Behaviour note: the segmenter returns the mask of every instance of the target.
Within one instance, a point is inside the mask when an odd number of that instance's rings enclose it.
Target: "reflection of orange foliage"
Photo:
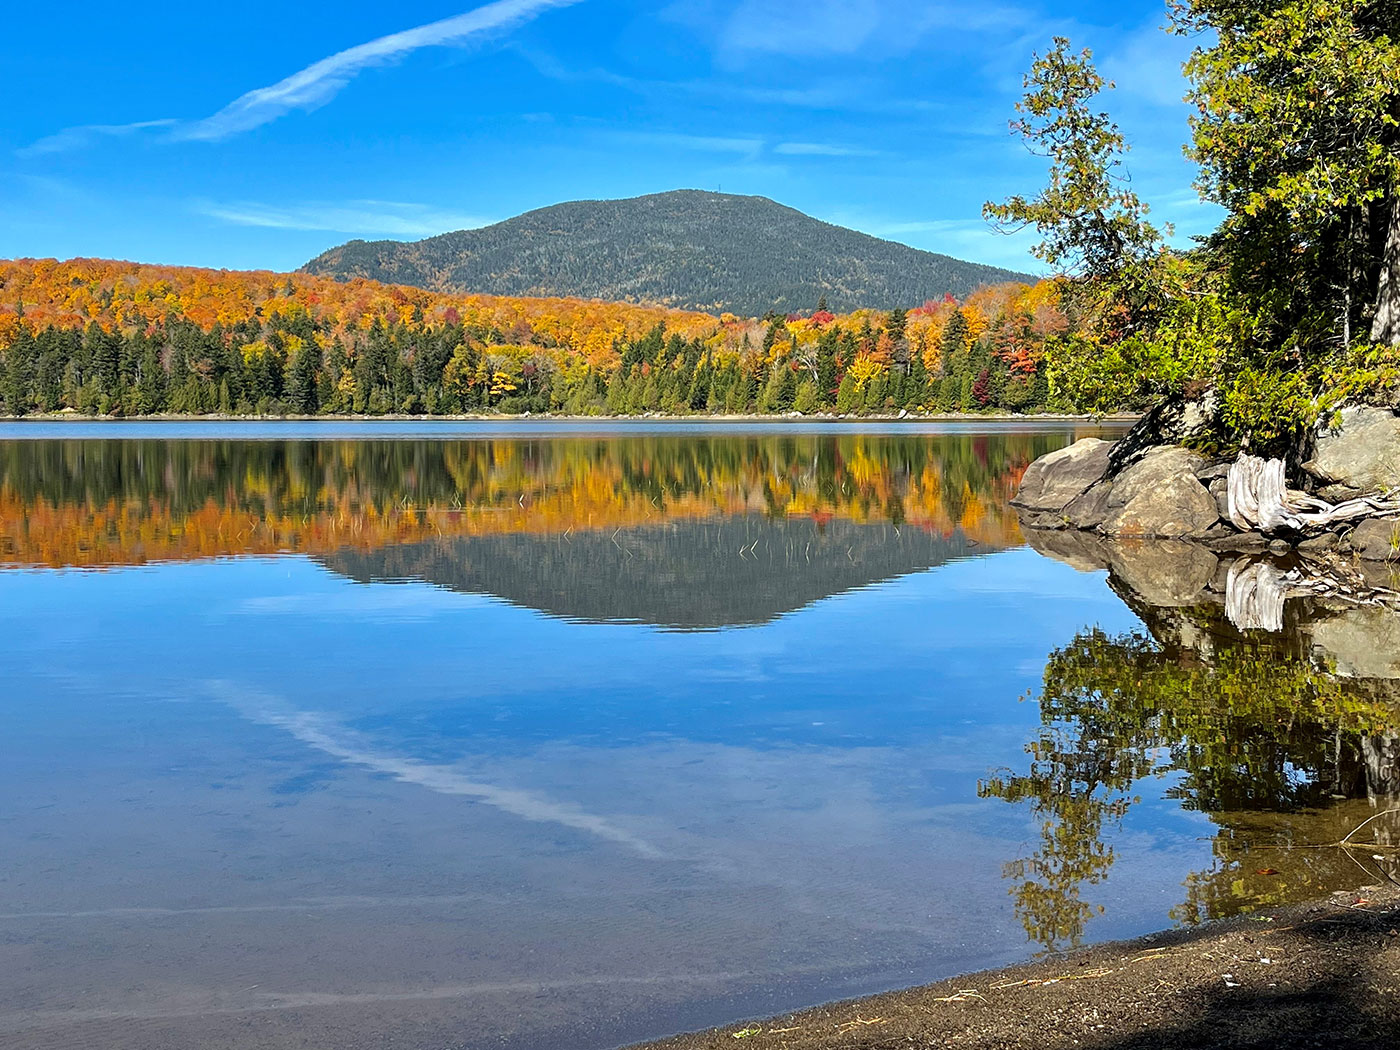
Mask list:
[[[1008,506],[1029,456],[971,486],[963,477],[944,477],[948,467],[934,460],[915,473],[902,472],[878,444],[856,436],[839,440],[833,474],[821,480],[807,472],[811,456],[717,458],[697,480],[695,461],[682,457],[561,454],[542,462],[528,444],[496,441],[445,446],[437,463],[445,485],[458,495],[417,501],[404,488],[366,483],[368,464],[348,442],[323,458],[324,475],[262,477],[250,469],[200,505],[179,510],[171,493],[101,500],[20,496],[7,484],[0,488],[0,565],[96,567],[275,553],[327,554],[342,548],[371,549],[435,538],[517,533],[548,534],[638,527],[666,522],[755,514],[807,517],[819,524],[838,518],[859,522],[890,521],[948,536],[958,530],[992,550],[1021,543],[1016,521]]]

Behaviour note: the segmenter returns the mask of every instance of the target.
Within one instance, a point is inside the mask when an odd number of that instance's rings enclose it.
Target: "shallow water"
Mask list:
[[[601,1047],[1005,963],[1078,941],[1119,937],[1378,878],[1341,851],[1278,852],[1280,843],[1333,841],[1388,803],[1394,702],[1384,670],[1345,674],[1297,612],[1286,636],[1237,631],[1207,607],[1159,609],[1104,571],[1084,571],[1027,547],[1007,501],[1032,458],[1090,431],[1068,425],[734,426],[342,424],[0,425],[0,627],[8,641],[0,705],[0,1045],[32,1047]],[[1287,687],[1250,691],[1261,666],[1277,671]]]

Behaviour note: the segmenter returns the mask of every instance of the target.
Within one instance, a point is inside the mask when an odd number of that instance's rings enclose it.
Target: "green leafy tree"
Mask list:
[[[1010,125],[1033,152],[1049,160],[1048,184],[1033,200],[1017,194],[1000,204],[987,202],[983,214],[1005,231],[1034,227],[1043,238],[1033,249],[1036,256],[1065,274],[1097,280],[1141,281],[1162,251],[1162,233],[1146,220],[1148,209],[1131,188],[1121,160],[1127,148],[1121,133],[1105,112],[1094,109],[1096,97],[1108,85],[1095,69],[1090,50],[1073,53],[1069,39],[1057,36],[1049,53],[1035,58],[1025,81],[1026,94],[1016,107],[1021,116]]]
[[[1211,246],[1232,276],[1231,287],[1264,321],[1267,348],[1314,350],[1321,344],[1348,347],[1367,326],[1372,342],[1400,344],[1400,5],[1391,0],[1175,0],[1172,14],[1177,32],[1200,35],[1203,41],[1186,64],[1195,111],[1189,155],[1201,165],[1199,185],[1204,195],[1229,212]]]

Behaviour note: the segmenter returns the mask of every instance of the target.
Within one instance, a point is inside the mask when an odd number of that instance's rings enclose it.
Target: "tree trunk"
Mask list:
[[[1400,344],[1400,195],[1391,199],[1389,205],[1389,219],[1379,281],[1375,311],[1371,333],[1371,341],[1379,343]]]

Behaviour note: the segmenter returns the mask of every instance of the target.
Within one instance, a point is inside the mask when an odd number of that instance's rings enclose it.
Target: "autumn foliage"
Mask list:
[[[452,295],[358,279],[345,282],[309,275],[224,271],[80,259],[0,261],[0,394],[9,415],[70,410],[82,414],[419,414],[552,412],[577,414],[961,411],[1036,409],[1051,403],[1042,365],[1046,346],[1069,330],[1055,283],[997,285],[978,290],[961,303],[949,297],[906,311],[862,310],[839,316],[824,310],[758,320],[595,300]]]

